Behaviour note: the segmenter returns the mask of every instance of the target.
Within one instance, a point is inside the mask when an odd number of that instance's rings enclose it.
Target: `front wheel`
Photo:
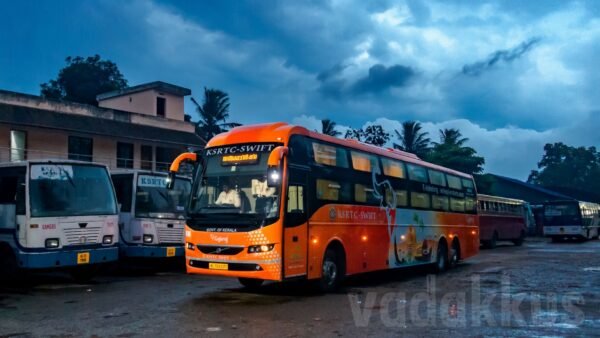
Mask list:
[[[448,266],[448,251],[447,246],[445,242],[440,241],[438,244],[437,252],[436,257],[436,262],[434,266],[434,272],[437,273],[441,273],[447,270]]]
[[[523,244],[525,237],[525,232],[523,231],[521,231],[520,236],[519,238],[515,239],[512,241],[515,246],[521,246]]]
[[[336,252],[332,249],[328,249],[325,254],[322,265],[322,275],[319,283],[319,287],[321,291],[326,292],[330,292],[335,290],[339,287],[341,280],[341,272],[342,270]]]
[[[238,278],[239,281],[242,286],[247,289],[252,290],[256,290],[261,287],[264,281],[262,279],[244,278]]]

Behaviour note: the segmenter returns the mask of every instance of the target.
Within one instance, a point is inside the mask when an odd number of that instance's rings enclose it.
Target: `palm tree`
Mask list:
[[[207,141],[216,135],[236,126],[240,126],[241,124],[233,122],[226,122],[226,120],[229,116],[229,108],[230,106],[228,94],[218,89],[209,89],[205,87],[204,90],[204,101],[201,106],[192,96],[191,100],[196,105],[198,114],[200,115],[200,119],[196,124],[196,133]]]
[[[420,157],[423,157],[428,152],[430,140],[427,136],[428,132],[422,132],[422,127],[420,123],[415,121],[407,121],[402,123],[402,131],[395,130],[395,132],[400,144],[393,143],[394,148],[415,154]]]
[[[440,134],[440,140],[441,144],[444,144],[450,146],[456,146],[461,147],[470,139],[464,138],[459,130],[454,128],[447,128],[439,130]],[[433,142],[436,144],[438,143]]]
[[[336,124],[337,123],[332,120],[328,119],[321,120],[322,124],[322,130],[321,132],[326,135],[337,137],[341,135],[341,132],[337,131],[336,128]]]

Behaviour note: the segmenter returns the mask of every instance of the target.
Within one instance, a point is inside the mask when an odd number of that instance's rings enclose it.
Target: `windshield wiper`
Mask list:
[[[70,184],[74,187],[75,187],[75,185],[73,180],[69,173],[61,166],[59,165],[58,167],[61,172],[66,175],[67,178]]]

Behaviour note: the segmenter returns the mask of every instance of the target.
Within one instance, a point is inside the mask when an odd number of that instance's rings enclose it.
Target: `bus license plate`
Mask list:
[[[77,264],[88,264],[90,261],[90,253],[88,252],[77,253]]]
[[[228,270],[228,264],[226,263],[209,263],[209,269],[220,270]]]
[[[167,247],[166,250],[166,255],[167,257],[171,257],[175,256],[176,250],[174,247]]]

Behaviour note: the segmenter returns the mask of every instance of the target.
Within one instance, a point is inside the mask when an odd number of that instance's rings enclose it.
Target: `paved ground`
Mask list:
[[[520,248],[508,244],[493,250],[485,250],[477,257],[442,275],[430,276],[425,269],[402,270],[391,273],[368,274],[349,280],[340,293],[323,295],[307,291],[300,285],[267,285],[259,294],[242,291],[235,280],[188,276],[176,271],[153,273],[143,270],[135,270],[101,277],[92,285],[77,285],[61,275],[38,276],[35,283],[17,288],[0,287],[0,337],[53,336],[57,337],[236,336],[262,337],[331,336],[509,336],[543,337],[568,336],[600,336],[600,241],[552,244],[540,239],[533,239]]]

